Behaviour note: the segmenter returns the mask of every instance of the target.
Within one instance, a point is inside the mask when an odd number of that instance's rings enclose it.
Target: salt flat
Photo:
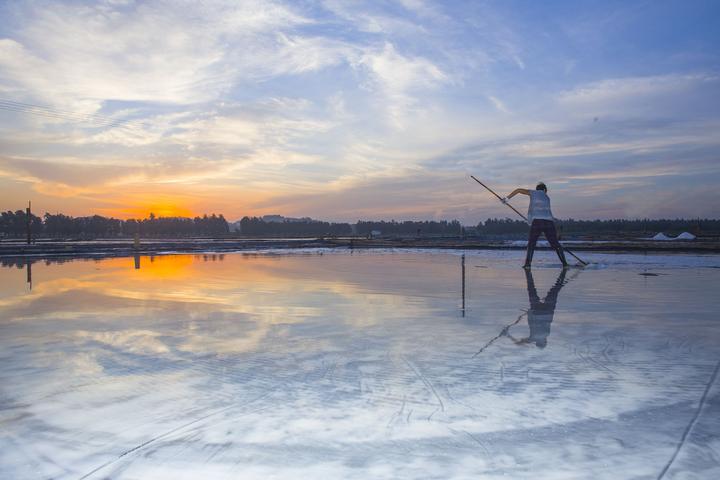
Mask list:
[[[720,256],[587,254],[596,264],[562,274],[550,253],[540,252],[531,275],[519,268],[524,252],[341,251],[309,250],[263,254],[177,255],[32,264],[32,286],[24,269],[7,263],[0,274],[0,478],[23,479],[358,478],[549,478],[720,478],[720,297]]]

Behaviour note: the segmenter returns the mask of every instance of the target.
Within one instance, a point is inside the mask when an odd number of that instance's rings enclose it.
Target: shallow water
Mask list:
[[[520,267],[522,252],[345,252],[313,250],[288,254],[176,255],[44,263],[5,262],[0,279],[0,478],[114,479],[279,478],[720,478],[720,380],[716,380],[720,356],[720,256],[582,254],[597,262],[584,270],[572,269],[563,276],[550,253],[540,252],[530,277]]]

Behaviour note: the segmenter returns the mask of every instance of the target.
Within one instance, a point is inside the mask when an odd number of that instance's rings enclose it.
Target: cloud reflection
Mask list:
[[[528,291],[550,291],[562,281],[556,268],[537,268],[530,283],[511,255],[466,251],[465,316],[461,313],[462,275],[460,256],[451,253],[319,252],[294,255],[250,255],[141,257],[138,270],[132,257],[33,265],[36,287],[31,291],[0,289],[0,343],[6,359],[0,366],[2,420],[6,434],[0,438],[0,470],[12,477],[78,478],[99,468],[96,476],[174,478],[212,472],[219,478],[233,478],[240,469],[251,476],[291,476],[314,471],[328,478],[407,477],[442,476],[448,478],[501,474],[550,478],[560,469],[572,477],[594,470],[600,478],[647,475],[664,462],[690,418],[717,359],[717,300],[707,295],[707,286],[718,283],[716,269],[671,268],[666,276],[639,278],[634,265],[581,272],[552,303],[552,339],[545,348],[518,348],[510,341],[497,341],[475,358],[476,350],[528,307]],[[679,457],[675,469],[702,474],[713,468],[708,462],[688,462]],[[22,269],[0,268],[2,286],[25,282]],[[687,314],[687,305],[694,305],[692,326],[677,320]],[[700,425],[715,429],[718,417],[702,416]],[[709,447],[691,436],[692,451]]]

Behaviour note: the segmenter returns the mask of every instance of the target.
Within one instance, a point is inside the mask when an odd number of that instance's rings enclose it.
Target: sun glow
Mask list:
[[[125,218],[149,218],[151,214],[155,217],[195,217],[197,213],[188,207],[177,204],[169,203],[152,202],[146,204],[134,206],[130,206],[110,212],[114,217]]]

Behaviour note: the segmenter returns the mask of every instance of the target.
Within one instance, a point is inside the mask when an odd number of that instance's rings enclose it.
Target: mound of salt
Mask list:
[[[672,240],[672,238],[665,235],[665,234],[661,232],[652,237],[652,240],[659,241],[665,241]]]
[[[693,240],[697,237],[696,236],[688,232],[683,232],[674,239],[679,240]]]
[[[526,247],[529,241],[525,240],[516,240],[514,241],[510,241],[509,245],[513,246],[520,247]],[[536,246],[539,247],[549,247],[549,243],[545,240],[538,240]]]

